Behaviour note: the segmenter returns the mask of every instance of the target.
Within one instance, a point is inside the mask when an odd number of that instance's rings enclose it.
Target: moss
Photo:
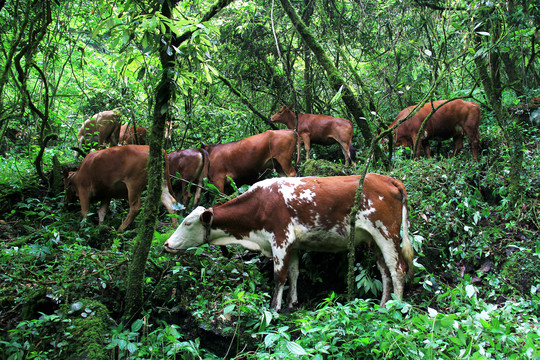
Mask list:
[[[501,274],[506,281],[513,286],[524,295],[529,294],[532,285],[537,285],[540,281],[540,277],[538,274],[538,268],[540,268],[540,259],[530,252],[518,250],[510,255],[503,267]]]
[[[110,358],[105,350],[106,336],[113,324],[108,314],[108,310],[105,305],[97,301],[90,299],[83,299],[73,304],[68,305],[62,309],[72,320],[67,332],[69,332],[71,338],[66,351],[66,358],[71,359],[93,359],[97,360]]]
[[[309,159],[302,164],[299,170],[299,175],[302,176],[344,176],[353,174],[351,168],[346,167],[343,165],[324,160],[319,160]]]

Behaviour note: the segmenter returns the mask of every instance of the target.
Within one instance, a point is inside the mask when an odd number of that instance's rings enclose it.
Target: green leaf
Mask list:
[[[132,332],[137,332],[141,329],[143,325],[143,321],[141,319],[137,319],[132,325],[131,328]]]
[[[300,356],[308,355],[308,354],[304,349],[303,347],[298,344],[294,342],[289,341],[287,344],[287,348],[289,351],[290,352],[295,355]]]

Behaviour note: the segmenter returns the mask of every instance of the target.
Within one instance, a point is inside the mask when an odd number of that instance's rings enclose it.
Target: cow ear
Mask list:
[[[213,210],[211,209],[206,209],[200,216],[201,222],[205,225],[211,225],[213,217]]]

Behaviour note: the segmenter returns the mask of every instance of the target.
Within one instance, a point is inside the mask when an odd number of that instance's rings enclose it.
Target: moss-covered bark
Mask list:
[[[143,305],[143,287],[144,271],[153,237],[158,209],[160,203],[164,156],[162,150],[165,126],[165,122],[169,119],[169,111],[170,103],[175,91],[174,77],[175,54],[168,52],[169,43],[177,47],[184,41],[190,38],[197,27],[193,26],[178,37],[168,26],[160,41],[160,59],[162,67],[162,76],[157,89],[151,130],[149,142],[148,179],[148,189],[142,212],[142,217],[139,224],[133,252],[133,259],[129,269],[126,297],[126,307],[125,318],[131,320],[141,309]],[[220,0],[202,17],[201,22],[209,20],[233,0]],[[171,18],[173,9],[180,0],[163,1],[161,13],[167,18]]]
[[[322,47],[318,42],[312,32],[298,16],[296,12],[288,0],[281,0],[282,6],[289,17],[295,28],[300,35],[307,46],[311,49],[321,66],[325,69],[329,83],[337,92],[343,87],[343,94],[342,98],[345,104],[353,116],[357,126],[361,133],[366,147],[370,147],[372,136],[371,131],[356,98],[355,92],[344,79],[339,71],[335,66],[331,58],[327,55]]]

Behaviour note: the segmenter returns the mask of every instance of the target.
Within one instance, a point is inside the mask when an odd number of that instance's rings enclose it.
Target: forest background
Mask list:
[[[534,1],[393,1],[238,0],[202,1],[57,1],[0,0],[0,230],[0,355],[3,359],[128,358],[325,358],[519,359],[540,357],[540,282],[539,127],[529,115],[538,105],[527,103],[540,94],[539,38],[540,4]],[[368,170],[395,177],[405,183],[409,194],[411,237],[416,251],[415,276],[402,301],[392,299],[384,310],[377,305],[381,287],[371,250],[359,248],[355,270],[355,299],[346,299],[346,256],[307,253],[301,258],[300,308],[292,314],[278,314],[269,309],[272,278],[269,260],[233,247],[228,258],[207,245],[177,259],[161,251],[162,245],[174,229],[158,203],[152,180],[137,224],[121,234],[114,231],[125,216],[127,203],[114,200],[104,226],[98,226],[95,213],[81,223],[78,205],[64,205],[61,178],[54,164],[77,165],[72,148],[82,121],[102,110],[120,109],[124,122],[151,128],[151,159],[163,145],[169,151],[237,140],[277,127],[268,118],[284,104],[293,104],[296,111],[345,117],[354,122],[358,167],[344,167],[339,147],[313,147],[314,162],[301,164],[300,174],[320,175],[361,173],[369,161]],[[451,140],[441,144],[434,159],[413,159],[410,149],[398,149],[390,163],[382,151],[369,152],[373,139],[385,129],[401,109],[414,104],[459,97],[480,103],[482,149],[478,163],[472,162],[469,143],[456,158],[449,158]],[[202,205],[209,207],[224,198],[206,183]],[[176,124],[170,143],[163,144],[163,130],[166,119]],[[149,172],[160,174],[158,165]]]

